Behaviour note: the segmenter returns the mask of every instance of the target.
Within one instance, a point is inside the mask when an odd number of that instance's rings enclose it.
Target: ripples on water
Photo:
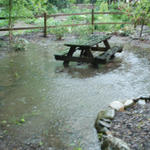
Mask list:
[[[149,61],[148,50],[142,51],[140,49],[127,46],[125,46],[125,50],[122,54],[117,54],[115,59],[111,63],[104,65],[99,65],[98,69],[91,68],[92,66],[85,64],[78,65],[75,63],[71,63],[69,68],[65,69],[62,65],[62,62],[55,62],[53,55],[61,51],[63,42],[58,43],[51,41],[48,46],[47,43],[41,45],[33,44],[29,44],[26,52],[22,53],[18,53],[10,52],[0,59],[0,121],[5,120],[11,125],[7,129],[12,137],[12,142],[8,141],[13,145],[13,140],[16,143],[21,143],[25,144],[27,140],[31,141],[39,137],[46,149],[52,147],[59,150],[73,150],[78,147],[80,147],[84,150],[100,150],[96,132],[94,128],[94,123],[97,113],[106,106],[113,100],[123,100],[137,97],[141,95],[148,95],[150,90],[150,83],[149,79],[150,73],[150,65]],[[21,125],[17,125],[13,122],[21,118],[25,118],[25,123]],[[6,148],[8,143],[6,141]]]

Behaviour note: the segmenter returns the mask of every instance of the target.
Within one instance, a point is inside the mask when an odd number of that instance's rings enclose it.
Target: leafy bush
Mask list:
[[[92,26],[91,25],[85,26],[84,25],[82,26],[72,27],[71,32],[71,33],[76,35],[79,36],[90,34],[92,33]]]
[[[18,39],[16,38],[11,44],[12,48],[16,51],[24,51],[26,49],[26,45],[28,42],[24,39]]]
[[[8,26],[8,21],[6,20],[1,20],[0,23],[0,27],[3,27]]]
[[[143,26],[149,24],[150,22],[150,5],[149,0],[142,0],[140,1],[133,4],[135,5],[124,5],[120,8],[123,10],[127,13],[130,19],[134,24],[135,26],[137,25],[141,25],[141,28],[140,37],[142,36]]]
[[[142,24],[144,20],[145,24],[149,22],[150,20],[150,5],[149,0],[142,0],[138,2],[133,5],[125,5],[125,4],[121,6],[121,9],[129,16],[131,21],[136,24]]]
[[[48,0],[50,3],[58,7],[58,8],[62,8],[67,7],[68,3],[69,3],[68,0],[60,0],[62,1],[58,0]]]
[[[69,32],[68,31],[67,27],[62,27],[63,23],[60,21],[54,21],[52,25],[56,26],[58,27],[49,29],[49,32],[56,35],[56,39],[59,40],[63,39],[62,38],[65,34],[65,33]]]
[[[100,11],[103,12],[107,12],[108,10],[108,3],[106,2],[102,2],[100,5]]]
[[[7,47],[8,42],[7,44],[7,42],[0,39],[0,47]]]

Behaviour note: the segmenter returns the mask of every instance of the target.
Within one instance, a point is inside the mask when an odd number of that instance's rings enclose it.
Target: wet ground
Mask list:
[[[25,52],[14,52],[10,50],[2,48],[0,50],[0,120],[1,124],[0,133],[0,150],[13,150],[11,149],[24,150],[40,149],[47,150],[81,150],[98,150],[100,149],[94,124],[98,112],[114,100],[121,100],[138,97],[142,95],[149,95],[150,87],[150,83],[149,79],[150,73],[150,46],[149,42],[132,41],[128,38],[114,37],[111,40],[111,45],[124,45],[124,50],[121,54],[117,54],[115,59],[111,63],[104,65],[99,65],[98,69],[94,68],[90,65],[86,64],[78,65],[75,63],[71,63],[69,68],[64,68],[61,62],[55,60],[53,55],[59,53],[64,49],[63,44],[67,41],[72,40],[73,37],[69,37],[62,41],[55,41],[50,38],[45,39],[41,37],[35,39],[31,37],[29,40],[30,41]]]

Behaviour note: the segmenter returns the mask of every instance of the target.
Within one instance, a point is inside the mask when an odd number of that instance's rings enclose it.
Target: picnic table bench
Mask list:
[[[104,64],[108,62],[113,58],[114,58],[116,52],[122,52],[122,48],[123,47],[115,46],[111,48],[108,42],[108,38],[109,39],[112,37],[108,35],[91,35],[89,36],[85,37],[81,39],[76,40],[70,43],[64,44],[65,46],[69,47],[69,49],[66,54],[60,55],[55,55],[55,59],[58,60],[64,61],[64,66],[68,66],[69,62],[71,61],[78,62],[85,62],[95,64]],[[96,51],[103,52],[98,56],[94,57],[93,52]],[[73,55],[76,51],[80,51],[80,55],[78,56],[73,56]],[[104,47],[99,47],[99,43],[100,43],[102,42],[104,43]]]

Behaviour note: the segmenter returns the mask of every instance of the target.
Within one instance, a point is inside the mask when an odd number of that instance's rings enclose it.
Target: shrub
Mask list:
[[[137,25],[141,25],[141,29],[140,36],[141,38],[142,34],[143,26],[150,23],[150,5],[149,0],[142,0],[140,1],[133,4],[135,5],[124,5],[120,8],[123,10],[127,13],[130,19],[135,25],[135,26]]]
[[[55,21],[51,24],[58,27],[54,28],[49,29],[49,30],[51,33],[56,35],[56,39],[59,40],[63,39],[62,38],[65,34],[65,33],[69,32],[68,31],[67,27],[63,27],[62,25],[64,24],[60,21]]]
[[[26,49],[26,45],[28,42],[24,39],[15,39],[11,44],[12,48],[16,51],[24,51]]]

